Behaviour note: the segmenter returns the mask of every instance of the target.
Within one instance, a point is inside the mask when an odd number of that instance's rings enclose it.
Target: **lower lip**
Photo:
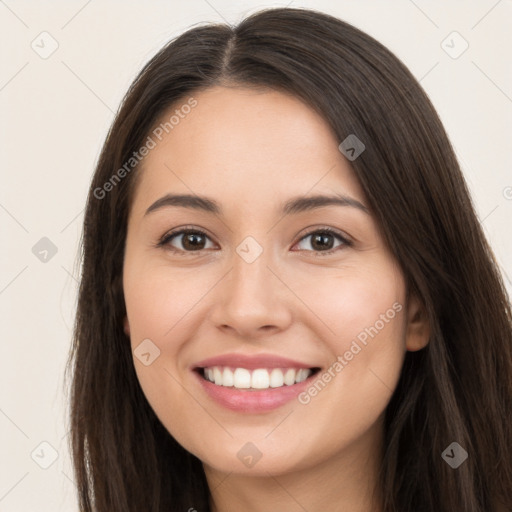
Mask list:
[[[263,390],[255,390],[239,389],[232,387],[226,387],[217,385],[205,379],[197,371],[193,371],[205,391],[211,398],[224,407],[237,412],[258,413],[273,410],[291,401],[307,388],[316,377],[318,372],[311,375],[304,381],[291,385],[286,385],[276,388],[270,388]]]

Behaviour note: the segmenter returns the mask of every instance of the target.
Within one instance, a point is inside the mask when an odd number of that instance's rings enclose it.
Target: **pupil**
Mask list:
[[[189,234],[185,236],[184,241],[184,247],[189,248],[196,249],[201,248],[201,241],[197,242],[199,241],[196,239],[201,239],[202,235],[196,233],[194,234]]]
[[[318,234],[313,237],[313,241],[312,243],[313,247],[321,249],[328,249],[332,248],[333,245],[332,240],[332,236],[329,234]],[[330,238],[330,243],[326,240]]]

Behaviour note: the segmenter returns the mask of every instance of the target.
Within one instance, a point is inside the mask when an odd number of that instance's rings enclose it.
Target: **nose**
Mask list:
[[[286,285],[283,278],[275,268],[265,249],[256,260],[250,263],[246,261],[235,252],[232,259],[232,266],[230,270],[216,287],[215,305],[211,318],[215,326],[222,330],[247,339],[256,339],[274,332],[279,332],[286,329],[290,324],[292,319],[291,304],[293,294]]]

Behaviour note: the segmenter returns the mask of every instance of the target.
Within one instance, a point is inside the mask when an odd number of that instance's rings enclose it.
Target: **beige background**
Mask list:
[[[0,0],[0,45],[1,170],[0,207],[1,248],[0,300],[2,356],[0,360],[0,511],[77,511],[73,478],[67,448],[67,414],[63,372],[70,344],[79,269],[76,260],[86,193],[102,142],[124,93],[142,65],[170,39],[195,24],[210,21],[233,23],[262,7],[284,5],[313,7],[340,17],[376,37],[405,62],[429,94],[448,131],[472,191],[476,209],[506,277],[508,290],[512,293],[512,238],[509,231],[512,214],[512,68],[510,64],[512,8],[511,0],[447,1],[438,0],[265,2],[224,0],[152,1],[77,1],[47,2]],[[42,252],[49,242],[38,242],[45,236],[53,243],[55,254]],[[465,47],[464,39],[469,46],[458,58],[452,58]]]

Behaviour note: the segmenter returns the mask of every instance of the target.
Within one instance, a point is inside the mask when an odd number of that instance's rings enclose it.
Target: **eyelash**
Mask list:
[[[187,226],[165,234],[156,245],[157,248],[161,248],[168,245],[169,250],[177,254],[184,256],[192,255],[195,253],[200,253],[207,249],[201,249],[194,251],[189,251],[177,249],[169,244],[169,243],[173,238],[183,234],[196,234],[210,238],[205,232],[199,229]],[[315,256],[322,257],[332,254],[345,246],[346,247],[350,247],[354,244],[339,232],[329,227],[325,227],[321,228],[316,228],[308,232],[301,237],[298,243],[309,236],[318,233],[331,235],[336,237],[343,243],[340,245],[327,251],[320,251],[308,250],[305,252],[311,252],[315,253]]]

